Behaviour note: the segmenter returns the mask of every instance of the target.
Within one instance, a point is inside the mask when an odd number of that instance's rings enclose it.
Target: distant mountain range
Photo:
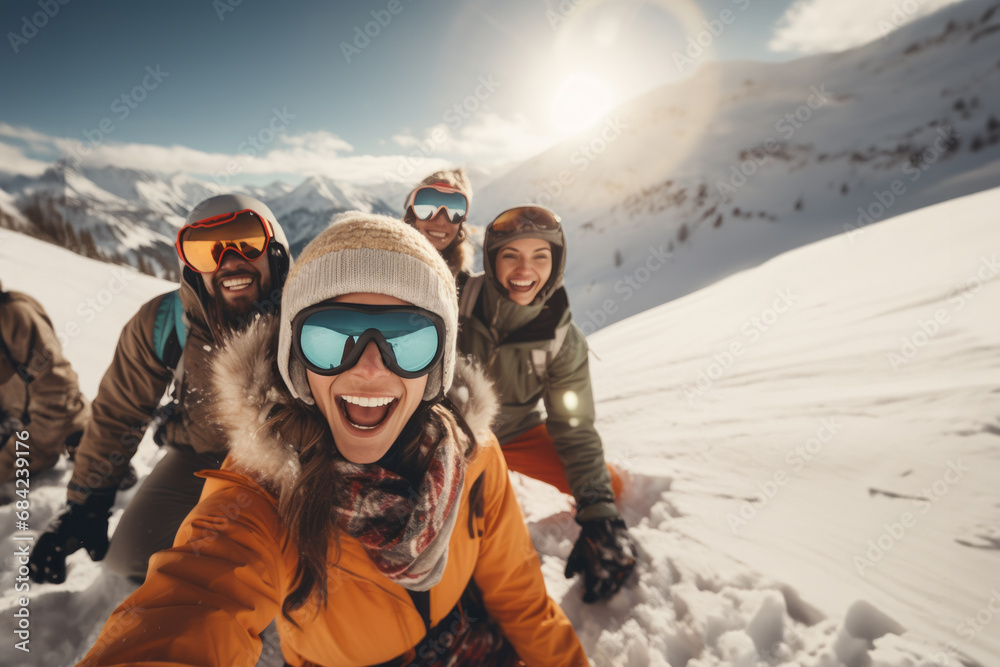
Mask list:
[[[1000,184],[1000,4],[994,0],[966,0],[905,26],[882,39],[851,50],[775,64],[745,62],[705,63],[689,79],[651,91],[619,107],[599,124],[519,164],[509,165],[492,181],[475,169],[471,222],[481,227],[504,208],[529,201],[550,206],[562,216],[569,242],[566,279],[576,320],[588,332],[692,291],[800,245],[850,230],[855,241],[865,226],[905,212]],[[176,278],[177,264],[172,241],[188,210],[200,200],[225,189],[183,174],[165,175],[110,167],[98,169],[56,162],[41,177],[0,176],[0,225],[26,231],[94,257],[130,264],[159,277]],[[244,189],[270,206],[287,232],[294,254],[337,212],[354,209],[400,215],[408,185],[390,182],[363,187],[314,175],[296,186],[280,183]]]
[[[174,239],[189,210],[204,198],[233,190],[183,174],[163,175],[140,170],[78,166],[66,161],[58,161],[38,177],[15,176],[0,180],[0,225],[28,233],[65,246],[83,255],[134,266],[149,274],[175,280],[179,275]],[[314,175],[295,187],[279,181],[264,187],[243,187],[238,189],[260,199],[270,207],[286,232],[294,255],[337,213],[355,209],[399,216],[407,187],[391,182],[371,189]]]

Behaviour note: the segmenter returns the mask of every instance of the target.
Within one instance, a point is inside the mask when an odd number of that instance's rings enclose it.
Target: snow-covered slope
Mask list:
[[[1000,188],[910,213],[866,229],[862,235],[841,235],[788,253],[703,290],[604,329],[590,338],[598,425],[615,462],[630,469],[645,489],[666,477],[672,481],[658,498],[647,496],[638,536],[650,550],[649,577],[658,558],[674,563],[683,575],[671,587],[674,614],[667,623],[719,633],[718,622],[678,603],[689,595],[734,584],[690,561],[695,548],[729,556],[776,581],[829,618],[851,617],[860,601],[871,604],[906,629],[906,637],[955,648],[947,664],[955,666],[963,654],[987,666],[1000,661],[1000,369],[1000,228],[996,223]],[[656,608],[634,591],[627,618],[653,635],[648,619]],[[622,632],[619,639],[627,645],[644,641]],[[721,658],[722,641],[705,654]],[[657,552],[649,544],[671,545]]]
[[[995,0],[970,0],[948,7],[861,48],[776,64],[736,62],[706,64],[685,81],[655,90],[613,111],[604,122],[515,167],[479,191],[472,211],[473,221],[482,224],[504,208],[529,201],[549,205],[563,216],[569,239],[568,285],[576,320],[588,332],[687,293],[795,247],[844,231],[845,225],[866,224],[1000,184],[1000,5]]]
[[[584,606],[579,583],[561,575],[578,530],[565,496],[537,482],[515,476],[515,486],[542,561],[549,592],[565,608],[595,665],[701,667],[720,664],[885,667],[996,665],[1000,655],[996,607],[1000,550],[998,347],[1000,228],[995,224],[1000,188],[915,212],[863,230],[803,247],[713,286],[602,330],[590,338],[598,419],[609,460],[631,477],[621,508],[640,546],[639,572],[611,602]],[[47,306],[58,332],[79,325],[66,350],[92,397],[122,326],[141,303],[170,285],[132,273],[116,284],[115,270],[9,231],[0,230],[0,265],[6,287],[32,292]],[[132,588],[78,552],[71,557],[68,583],[30,587],[32,654],[21,654],[10,640],[0,645],[0,665],[72,665],[93,641],[110,611]],[[31,480],[31,530],[40,530],[62,504],[70,470],[65,462]],[[1,507],[0,628],[9,638],[15,599],[12,506]],[[160,453],[147,437],[133,462],[142,476],[148,473]],[[281,665],[271,631],[260,665]],[[132,492],[118,498],[115,521]],[[93,299],[101,309],[84,316]]]
[[[174,275],[177,270],[176,253],[173,248],[173,239],[184,217],[186,194],[199,194],[191,190],[191,180],[186,177],[165,181],[147,172],[109,168],[85,170],[67,161],[58,161],[38,178],[16,177],[2,183],[6,197],[29,222],[32,233],[60,243],[86,255],[142,267],[159,275]]]

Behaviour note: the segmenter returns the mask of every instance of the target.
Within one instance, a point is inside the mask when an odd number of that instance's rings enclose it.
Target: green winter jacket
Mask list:
[[[531,305],[520,306],[501,294],[492,273],[489,258],[485,263],[485,273],[470,277],[462,287],[458,349],[483,363],[501,399],[501,412],[494,429],[501,447],[543,422],[552,437],[578,508],[578,519],[618,517],[609,473],[605,464],[602,441],[594,426],[595,412],[589,369],[587,341],[581,330],[573,323],[566,293],[561,280],[565,254],[560,252],[553,268],[556,278],[550,281]],[[566,336],[553,357],[553,341],[557,335]],[[538,375],[538,357],[544,358],[545,377]]]

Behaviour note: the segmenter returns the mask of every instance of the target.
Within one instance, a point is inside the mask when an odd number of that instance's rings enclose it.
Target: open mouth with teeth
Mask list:
[[[242,291],[252,286],[254,282],[254,277],[245,274],[229,277],[220,280],[222,287],[231,292],[237,292]]]
[[[378,429],[387,422],[399,403],[398,398],[389,396],[373,397],[343,395],[336,398],[341,412],[349,426],[359,431],[369,433]]]
[[[536,285],[538,281],[528,280],[522,280],[508,279],[508,284],[507,286],[509,291],[519,293],[529,293]]]
[[[428,230],[427,233],[430,236],[436,239],[443,240],[447,238],[448,234],[444,232],[440,232],[431,230]]]

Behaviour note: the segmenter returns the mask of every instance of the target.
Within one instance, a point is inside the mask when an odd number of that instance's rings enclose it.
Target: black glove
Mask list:
[[[66,508],[40,537],[29,558],[30,578],[36,583],[63,583],[66,578],[66,557],[84,547],[93,561],[102,561],[109,547],[108,520],[115,496],[115,489],[99,489],[93,491],[83,504],[69,502]]]
[[[579,537],[568,559],[565,575],[569,579],[579,572],[584,573],[584,603],[590,603],[609,598],[617,592],[634,569],[636,564],[636,549],[635,544],[622,518],[605,518],[581,521],[582,529]]]
[[[69,461],[75,461],[75,456],[84,432],[81,430],[73,433],[66,437],[64,444],[65,450]]]
[[[4,447],[13,434],[24,429],[23,425],[19,418],[11,416],[0,409],[0,450]]]

